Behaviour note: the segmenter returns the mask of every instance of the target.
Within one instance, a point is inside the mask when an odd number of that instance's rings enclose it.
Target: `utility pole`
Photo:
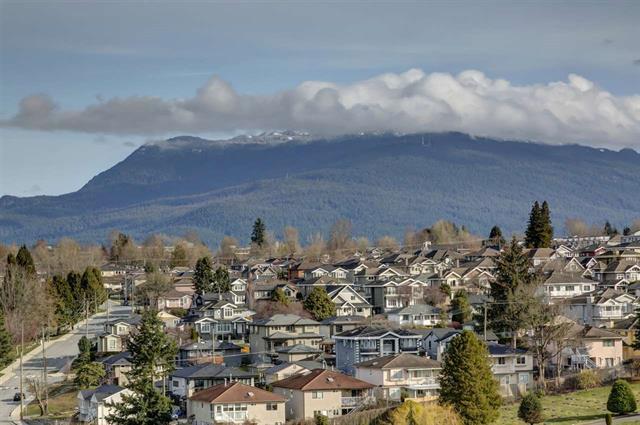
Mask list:
[[[45,335],[46,326],[43,326],[42,335],[42,345],[43,367],[43,383],[44,387],[45,407],[44,412],[46,417],[48,415],[48,395],[47,372],[47,365],[46,352],[45,343],[46,333]]]
[[[24,399],[23,366],[24,340],[24,320],[21,323],[21,338],[20,361],[20,389],[19,387],[20,395],[20,420],[23,421],[24,403]]]
[[[88,331],[89,321],[88,302],[88,301],[85,295],[85,335],[88,340],[89,336],[89,329]]]
[[[487,338],[487,303],[485,300],[484,305],[484,324],[483,322],[484,330],[484,340],[486,344]]]

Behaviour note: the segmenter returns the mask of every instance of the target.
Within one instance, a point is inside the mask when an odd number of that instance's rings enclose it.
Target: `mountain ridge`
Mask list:
[[[142,146],[124,160],[89,180],[80,190],[59,196],[20,198],[0,197],[0,240],[7,242],[27,242],[39,239],[55,240],[65,235],[87,242],[103,241],[111,228],[126,231],[139,238],[155,232],[176,235],[192,230],[198,231],[206,242],[214,245],[225,233],[247,241],[252,220],[261,215],[278,235],[285,225],[299,226],[303,240],[314,232],[326,232],[333,221],[344,216],[352,220],[355,234],[376,238],[387,233],[400,238],[405,229],[426,227],[442,217],[466,225],[473,231],[484,235],[493,224],[501,225],[506,232],[522,231],[531,202],[536,199],[549,199],[556,229],[560,231],[565,218],[578,216],[596,224],[608,219],[620,227],[640,216],[640,155],[629,149],[618,152],[575,145],[546,145],[528,142],[505,141],[453,133],[399,135],[395,134],[353,135],[327,139],[279,132],[277,143],[269,143],[267,133],[255,144],[247,135],[238,143],[181,136]]]

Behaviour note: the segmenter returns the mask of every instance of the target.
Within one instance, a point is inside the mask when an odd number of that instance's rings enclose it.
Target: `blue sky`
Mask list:
[[[464,70],[478,70],[494,92],[500,78],[517,87],[509,95],[513,97],[526,89],[528,97],[516,101],[529,105],[539,86],[562,82],[581,91],[592,86],[609,93],[626,116],[636,114],[640,87],[640,2],[374,2],[227,2],[0,2],[0,118],[4,123],[0,129],[0,195],[58,194],[76,190],[97,173],[123,159],[142,142],[188,132],[214,138],[250,129],[255,111],[242,116],[235,110],[228,126],[212,117],[210,126],[201,123],[225,105],[205,109],[206,97],[195,94],[199,91],[231,89],[230,96],[242,99],[242,111],[265,104],[278,110],[273,94],[298,95],[300,85],[307,81],[326,81],[344,106],[359,102],[376,105],[376,98],[368,91],[365,102],[356,94],[371,87],[360,82],[388,73],[404,76],[407,86],[419,80],[433,85],[432,73],[448,73],[457,81]],[[617,113],[604,112],[597,119],[611,118],[597,126],[615,129],[598,135],[594,143],[584,135],[570,142],[608,146],[607,136],[611,134],[611,148],[633,146],[637,121],[622,121]],[[322,123],[291,119],[291,111],[282,111],[275,116],[255,117],[256,127],[306,126],[321,131],[340,119],[328,114]],[[195,114],[197,123],[190,126],[178,119],[153,132],[153,112],[159,108]],[[48,98],[62,113],[15,119],[23,99],[32,95],[48,112]],[[529,128],[520,136],[543,140],[571,138],[571,126],[552,130]],[[462,126],[488,135],[519,137],[511,128]],[[134,96],[154,97],[143,105],[129,101]],[[422,70],[417,80],[404,74],[411,69]],[[553,102],[571,104],[576,99],[559,96]],[[94,105],[104,106],[98,118],[91,114]],[[579,110],[593,106],[584,95]],[[131,121],[117,121],[131,110]],[[429,120],[415,129],[431,129]],[[122,99],[115,106],[103,103]],[[68,111],[83,111],[69,118]],[[415,130],[410,124],[399,129]],[[624,125],[624,134],[614,131]],[[570,73],[581,77],[568,80]],[[593,107],[602,112],[602,103]],[[383,91],[380,96],[396,96]]]

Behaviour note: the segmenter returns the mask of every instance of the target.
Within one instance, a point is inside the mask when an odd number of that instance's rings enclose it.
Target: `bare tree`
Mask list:
[[[40,410],[40,416],[44,416],[47,409],[47,396],[48,389],[42,380],[38,378],[34,377],[28,377],[26,381],[29,390],[34,396]]]
[[[346,249],[351,248],[353,244],[352,235],[352,225],[350,221],[345,219],[342,219],[335,222],[332,227],[330,231],[330,237],[328,247],[330,251],[337,251]]]
[[[170,277],[159,271],[154,271],[146,274],[146,281],[136,288],[136,294],[139,299],[138,302],[144,305],[148,305],[152,308],[157,308],[157,302],[160,297],[170,291],[173,286]]]
[[[230,260],[235,258],[235,249],[239,246],[238,240],[232,237],[228,236],[224,236],[220,244],[219,252],[219,256],[226,260]]]
[[[310,242],[305,249],[305,256],[314,261],[319,261],[320,257],[326,252],[326,244],[324,239],[321,234],[317,233],[311,237]]]
[[[387,251],[396,251],[399,249],[399,245],[398,241],[394,238],[390,236],[383,236],[376,241],[376,245],[377,247]]]
[[[301,251],[301,247],[299,241],[299,234],[298,230],[294,227],[290,226],[286,226],[284,229],[284,243],[286,247],[288,255],[295,255]]]

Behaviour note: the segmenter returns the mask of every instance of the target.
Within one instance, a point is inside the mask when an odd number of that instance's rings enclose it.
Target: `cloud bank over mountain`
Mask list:
[[[79,110],[65,110],[46,94],[31,95],[21,100],[16,116],[0,122],[2,126],[45,131],[63,130],[97,134],[154,136],[181,133],[195,133],[287,129],[305,130],[320,135],[381,131],[408,133],[426,131],[457,131],[496,138],[532,140],[553,144],[577,143],[590,146],[614,148],[629,147],[640,150],[640,95],[616,96],[579,75],[570,74],[567,80],[533,85],[515,85],[504,79],[493,79],[476,70],[468,70],[455,75],[444,73],[426,73],[418,68],[400,74],[390,73],[344,85],[320,81],[306,81],[290,89],[267,95],[251,95],[238,92],[227,82],[214,75],[193,97],[182,99],[164,99],[152,96],[136,96],[103,100]]]

